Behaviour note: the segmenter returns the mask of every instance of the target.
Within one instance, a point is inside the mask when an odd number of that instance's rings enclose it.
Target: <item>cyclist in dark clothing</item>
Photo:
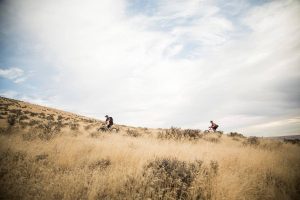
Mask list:
[[[108,130],[113,124],[113,118],[108,116],[109,115],[104,116],[106,117],[106,120],[105,120]]]
[[[211,125],[209,128],[213,130],[215,133],[216,131],[216,130],[218,127],[218,125],[212,121],[210,121]]]

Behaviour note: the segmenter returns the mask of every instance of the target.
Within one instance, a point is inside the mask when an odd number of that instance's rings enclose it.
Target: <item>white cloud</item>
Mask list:
[[[4,69],[0,69],[0,77],[1,77],[12,80],[16,83],[20,83],[26,80],[26,77],[24,75],[24,71],[22,69],[14,67],[10,68]]]
[[[293,118],[289,118],[281,119],[273,121],[270,121],[266,123],[259,123],[255,125],[247,127],[246,128],[248,131],[256,135],[261,135],[261,132],[264,132],[264,135],[267,136],[274,136],[293,135],[299,135],[300,129],[300,119],[299,117],[295,117]]]
[[[136,14],[128,14],[126,1],[33,1],[15,1],[11,7],[16,10],[19,16],[17,25],[23,28],[25,33],[36,39],[31,42],[43,47],[40,54],[49,57],[59,74],[51,79],[55,81],[43,88],[56,98],[51,100],[54,105],[65,105],[66,109],[99,117],[109,114],[115,116],[117,122],[141,126],[167,127],[172,125],[186,127],[201,128],[211,120],[219,121],[225,131],[237,130],[252,131],[246,127],[278,120],[283,116],[289,118],[299,113],[299,97],[294,95],[297,91],[296,86],[300,77],[299,62],[299,16],[300,10],[298,1],[278,1],[270,2],[251,8],[247,2],[236,7],[238,13],[244,12],[234,20],[223,14],[221,7],[213,1],[180,0],[172,2],[159,0],[152,14],[140,12]],[[284,90],[282,85],[290,85],[289,90]]]
[[[297,118],[292,118],[280,120],[269,122],[267,123],[254,125],[253,128],[261,128],[278,127],[284,125],[288,125],[296,123],[299,125],[300,125],[300,117],[295,117]]]
[[[9,91],[4,91],[0,92],[0,96],[1,96],[9,98],[16,98],[18,94],[17,92],[12,90],[7,90]]]

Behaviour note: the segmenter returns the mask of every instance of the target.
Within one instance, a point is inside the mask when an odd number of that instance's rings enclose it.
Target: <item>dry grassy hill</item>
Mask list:
[[[1,97],[0,106],[0,199],[127,199],[265,199],[300,199],[300,148],[298,144],[260,138],[248,138],[236,133],[227,134],[217,133],[208,133],[197,130],[183,130],[178,128],[162,129],[153,129],[129,127],[120,125],[114,125],[120,131],[104,132],[97,130],[103,122],[74,114]]]

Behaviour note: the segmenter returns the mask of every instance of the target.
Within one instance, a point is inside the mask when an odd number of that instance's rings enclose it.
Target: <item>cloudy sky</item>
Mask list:
[[[102,119],[105,114],[112,115],[117,123],[137,126],[156,127],[175,127],[207,129],[210,120],[216,121],[224,131],[239,131],[246,135],[268,136],[300,134],[300,2],[296,0],[273,1],[253,0],[130,0],[71,0],[1,0],[0,8],[0,95],[36,103]]]

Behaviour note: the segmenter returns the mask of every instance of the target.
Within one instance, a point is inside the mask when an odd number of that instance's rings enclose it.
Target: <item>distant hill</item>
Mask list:
[[[275,139],[282,140],[286,139],[291,140],[298,140],[296,139],[300,140],[300,135],[288,135],[286,136],[280,136],[272,137],[268,137],[266,138]]]

